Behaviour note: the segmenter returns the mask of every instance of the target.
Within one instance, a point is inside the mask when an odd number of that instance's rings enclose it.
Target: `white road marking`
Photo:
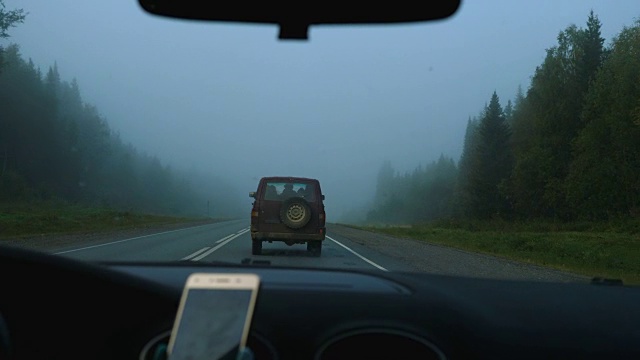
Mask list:
[[[235,234],[222,242],[216,246],[210,249],[204,253],[195,257],[190,260],[194,261],[198,261],[204,258],[217,250],[231,241],[245,233],[246,231],[244,232],[239,234]]]
[[[153,236],[166,234],[184,230],[197,228],[212,225],[210,224],[203,225],[191,227],[178,229],[164,232],[151,234],[132,238],[120,240],[102,244],[90,246],[69,250],[53,253],[55,255],[73,252],[85,250],[120,243],[129,241],[148,237]]]
[[[215,242],[216,244],[228,239],[230,237],[234,235],[235,234],[231,234],[223,238],[218,240]]]
[[[209,247],[205,247],[201,249],[181,259],[184,260],[189,260],[191,258],[196,256],[205,251],[209,249]]]
[[[347,250],[371,265],[381,270],[389,272],[388,271],[388,270],[363,256],[353,250],[345,245],[332,238],[328,236],[325,237],[334,242]]]
[[[234,236],[234,234],[231,234],[223,238],[216,241],[215,243],[217,244],[222,242],[233,236]],[[249,231],[249,228],[245,228],[245,229],[238,231],[235,235],[241,235]]]

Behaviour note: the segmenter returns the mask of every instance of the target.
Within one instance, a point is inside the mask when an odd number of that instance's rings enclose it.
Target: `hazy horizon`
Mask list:
[[[584,28],[590,9],[599,17],[606,42],[640,16],[640,1],[627,1],[625,6],[604,1],[538,1],[525,4],[510,1],[474,2],[464,0],[458,14],[448,20],[434,23],[372,27],[311,27],[309,42],[278,41],[276,26],[212,24],[164,19],[145,14],[135,0],[102,2],[84,1],[29,2],[5,0],[6,9],[23,8],[28,14],[23,24],[9,30],[11,37],[0,41],[1,46],[17,43],[24,58],[30,59],[44,72],[55,63],[63,81],[77,80],[84,102],[95,105],[114,131],[140,151],[154,155],[173,168],[214,175],[232,187],[230,198],[237,197],[247,212],[251,203],[248,192],[254,190],[261,176],[300,176],[320,179],[326,198],[328,221],[335,221],[372,200],[377,172],[386,159],[402,174],[445,155],[459,161],[467,119],[479,114],[495,90],[503,106],[514,97],[519,85],[526,92],[531,76],[546,56],[545,50],[555,45],[557,34],[571,24]],[[495,12],[496,4],[504,11]]]

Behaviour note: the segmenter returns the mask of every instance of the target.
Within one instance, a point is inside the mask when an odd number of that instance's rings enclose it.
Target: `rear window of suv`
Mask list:
[[[315,185],[311,183],[289,182],[267,182],[266,185],[264,195],[264,200],[281,201],[285,200],[291,197],[300,197],[309,202],[315,201],[316,196]]]

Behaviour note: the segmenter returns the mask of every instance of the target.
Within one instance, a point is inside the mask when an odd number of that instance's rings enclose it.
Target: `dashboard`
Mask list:
[[[185,280],[192,272],[251,273],[259,275],[261,282],[248,342],[255,359],[495,359],[640,358],[640,288],[604,283],[552,283],[463,278],[426,274],[274,267],[248,264],[201,264],[190,262],[162,263],[110,263],[92,264],[17,248],[0,248],[0,359],[65,358],[118,359],[152,359],[156,350],[167,344]]]

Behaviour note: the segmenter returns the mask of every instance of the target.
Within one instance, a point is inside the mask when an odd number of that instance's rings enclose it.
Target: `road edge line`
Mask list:
[[[129,241],[148,237],[153,236],[166,234],[184,230],[191,229],[208,226],[212,225],[217,223],[210,223],[212,224],[207,224],[190,227],[172,230],[159,233],[155,233],[136,237],[100,244],[79,248],[68,250],[52,253],[53,255],[57,255],[90,249],[115,244]]]
[[[328,236],[326,236],[326,238],[332,241],[341,246],[364,261],[373,266],[383,271],[390,272],[387,269],[379,265],[365,257],[361,255],[347,246],[332,238]]]

